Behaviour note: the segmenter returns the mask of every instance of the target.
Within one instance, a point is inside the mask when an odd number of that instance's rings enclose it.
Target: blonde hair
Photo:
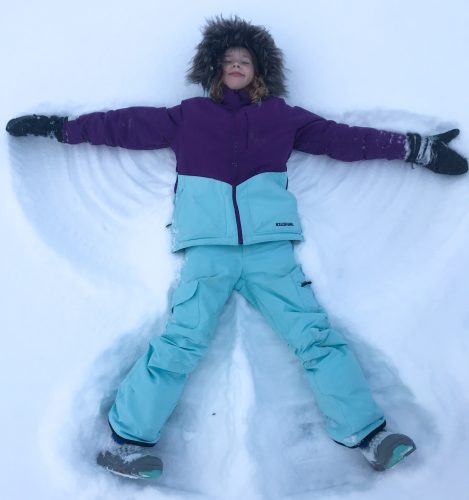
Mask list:
[[[255,75],[252,81],[248,86],[244,88],[248,93],[252,103],[259,103],[266,97],[270,94],[268,89],[262,77],[256,74]],[[210,98],[217,102],[221,102],[223,99],[223,72],[221,68],[218,74],[213,81],[210,88],[209,95]]]

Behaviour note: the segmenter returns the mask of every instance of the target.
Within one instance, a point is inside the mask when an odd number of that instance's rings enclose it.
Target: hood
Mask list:
[[[225,20],[222,16],[217,16],[208,20],[202,31],[203,35],[202,41],[196,46],[196,54],[192,60],[192,64],[187,73],[187,80],[191,83],[200,84],[207,93],[210,89],[211,85],[221,66],[224,53],[229,47],[245,47],[255,55],[258,73],[263,79],[269,90],[271,96],[287,96],[285,81],[283,55],[282,51],[277,47],[271,35],[264,27],[253,25],[235,16]]]

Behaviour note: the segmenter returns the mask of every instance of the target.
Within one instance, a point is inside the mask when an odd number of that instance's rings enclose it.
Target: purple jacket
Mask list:
[[[207,97],[198,97],[185,100],[172,108],[134,107],[105,112],[91,113],[65,123],[63,131],[64,142],[75,144],[86,142],[96,145],[118,146],[131,149],[156,149],[170,147],[176,155],[178,178],[186,177],[186,186],[202,179],[211,179],[224,184],[221,189],[229,188],[231,207],[236,227],[236,237],[230,233],[229,222],[221,224],[215,236],[202,231],[182,236],[179,230],[175,249],[196,244],[231,244],[248,243],[243,234],[243,226],[254,228],[250,243],[280,239],[301,239],[301,229],[290,225],[274,226],[290,220],[287,215],[272,216],[271,229],[261,228],[258,222],[243,220],[242,207],[238,206],[238,187],[249,181],[256,182],[269,176],[256,177],[266,174],[286,173],[288,160],[293,149],[316,155],[324,155],[346,162],[373,159],[404,159],[406,135],[362,127],[349,126],[325,119],[300,107],[288,105],[282,98],[271,96],[266,98],[259,104],[251,103],[247,92],[232,90],[225,86],[223,102],[218,103]],[[191,209],[195,209],[203,202],[198,199]],[[230,218],[229,207],[221,207]],[[199,209],[199,228],[202,215]],[[214,207],[205,207],[212,212]]]

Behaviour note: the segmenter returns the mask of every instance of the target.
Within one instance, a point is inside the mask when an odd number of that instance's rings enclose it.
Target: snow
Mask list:
[[[175,159],[170,151],[139,152],[86,145],[66,146],[44,138],[9,138],[5,132],[0,140],[0,298],[2,306],[2,343],[0,354],[2,452],[0,456],[0,490],[4,499],[247,499],[410,499],[418,495],[427,500],[468,498],[469,341],[468,330],[469,176],[446,177],[400,162],[373,161],[351,164],[295,153],[289,162],[290,189],[297,195],[306,241],[296,247],[297,254],[332,322],[349,338],[392,427],[413,436],[419,450],[394,470],[379,474],[370,469],[358,452],[341,447],[328,440],[300,364],[263,318],[238,295],[233,295],[222,314],[210,351],[188,383],[181,401],[164,430],[158,449],[167,469],[161,479],[150,483],[134,482],[112,476],[96,467],[93,457],[108,438],[105,415],[117,385],[152,335],[161,331],[167,317],[168,293],[177,280],[182,258],[171,253],[167,224],[171,218]],[[26,113],[79,115],[84,112],[136,105],[168,106],[202,93],[198,87],[186,85],[183,78],[206,16],[236,14],[269,28],[285,55],[289,73],[289,102],[343,122],[405,132],[437,133],[458,126],[463,133],[452,145],[469,156],[468,66],[467,61],[469,5],[464,0],[422,1],[327,0],[257,3],[244,1],[155,2],[148,0],[65,3],[57,0],[19,1],[3,5],[0,25],[2,73],[1,122]]]

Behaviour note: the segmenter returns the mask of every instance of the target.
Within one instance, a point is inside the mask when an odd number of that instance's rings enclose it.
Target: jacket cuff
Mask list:
[[[61,142],[71,144],[77,144],[82,143],[87,141],[82,137],[80,128],[78,125],[77,120],[69,120],[66,118],[63,124],[62,131],[62,138]]]

